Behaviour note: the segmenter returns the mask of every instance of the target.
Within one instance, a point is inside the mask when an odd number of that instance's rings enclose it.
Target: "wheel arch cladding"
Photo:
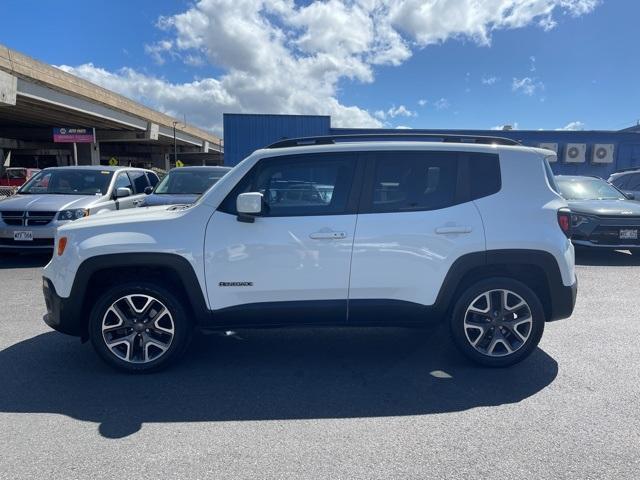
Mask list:
[[[125,281],[142,280],[156,282],[175,293],[179,299],[185,299],[183,305],[188,314],[193,318],[195,325],[203,322],[208,316],[208,308],[197,276],[191,264],[184,258],[176,254],[160,253],[127,253],[123,254],[111,254],[98,256],[87,259],[81,264],[76,274],[69,299],[75,304],[75,315],[71,312],[71,317],[75,317],[76,329],[84,341],[88,334],[87,330],[88,318],[95,302],[108,286]]]

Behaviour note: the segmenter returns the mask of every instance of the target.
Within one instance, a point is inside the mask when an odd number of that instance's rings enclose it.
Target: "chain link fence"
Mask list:
[[[0,200],[1,200],[8,197],[13,195],[17,191],[18,187],[17,187],[0,186]]]

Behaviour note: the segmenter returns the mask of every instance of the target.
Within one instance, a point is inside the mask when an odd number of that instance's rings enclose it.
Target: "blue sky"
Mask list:
[[[482,0],[478,11],[467,8],[469,0],[439,1],[439,7],[418,11],[414,0],[392,2],[392,7],[380,0],[377,11],[362,5],[374,3],[331,0],[331,5],[309,2],[294,4],[285,0],[203,0],[196,2],[162,0],[58,2],[43,0],[4,0],[0,43],[112,89],[208,129],[220,131],[222,111],[331,114],[339,126],[373,126],[435,128],[490,128],[509,123],[521,129],[558,128],[621,129],[640,120],[640,63],[635,36],[640,10],[640,2],[633,0],[533,0],[535,13],[521,0]]]

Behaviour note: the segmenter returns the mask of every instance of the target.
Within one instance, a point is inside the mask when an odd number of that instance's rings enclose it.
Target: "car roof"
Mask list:
[[[187,166],[183,167],[176,167],[172,168],[169,172],[178,171],[182,171],[187,170],[196,171],[227,171],[231,170],[231,167],[219,166]]]
[[[65,166],[49,167],[44,170],[48,170],[74,169],[83,170],[110,171],[114,172],[121,170],[140,170],[149,171],[151,170],[135,167],[115,166],[93,165],[76,165],[72,166]]]

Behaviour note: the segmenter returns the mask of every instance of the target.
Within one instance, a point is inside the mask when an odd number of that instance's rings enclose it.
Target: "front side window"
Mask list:
[[[22,194],[56,194],[79,195],[87,195],[106,194],[113,173],[111,171],[72,169],[63,169],[56,170],[45,170],[32,177],[18,192]]]
[[[131,190],[131,192],[134,192],[134,190],[129,177],[126,172],[121,172],[116,179],[115,187],[116,191],[119,188],[127,188]]]
[[[456,188],[458,176],[458,155],[453,152],[405,152],[378,152],[376,156],[374,182],[368,210],[375,212],[393,212],[440,209],[456,204]]]
[[[630,177],[625,187],[625,189],[635,191],[640,191],[640,173],[635,173],[631,175],[628,176]]]
[[[311,154],[302,156],[293,156],[264,159],[237,185],[221,206],[221,210],[230,213],[236,213],[235,200],[240,193],[252,191],[262,193],[265,204],[263,216],[295,216],[341,214],[347,212],[347,205],[355,169],[355,159],[347,154]]]

